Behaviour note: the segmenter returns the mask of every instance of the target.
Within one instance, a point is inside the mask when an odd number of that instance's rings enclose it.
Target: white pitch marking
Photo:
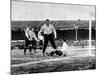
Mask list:
[[[77,50],[75,51],[80,50],[81,51],[82,50],[86,50],[91,49],[89,48],[82,48],[84,49],[80,48],[76,49],[75,48],[73,49],[67,49],[70,50]],[[96,49],[97,48],[90,48],[92,49]]]
[[[25,63],[18,64],[12,65],[10,66],[13,67],[26,66],[32,64],[34,64],[44,62],[54,61],[58,61],[64,59],[68,59],[72,57],[64,57],[62,58],[51,59],[47,59],[40,61],[36,61]],[[77,56],[71,56],[74,57],[85,57],[90,55],[79,55]],[[94,54],[93,56],[95,56]]]

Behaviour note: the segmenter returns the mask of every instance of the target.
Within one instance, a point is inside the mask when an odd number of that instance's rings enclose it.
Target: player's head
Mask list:
[[[49,19],[46,19],[46,24],[49,25],[50,21]]]

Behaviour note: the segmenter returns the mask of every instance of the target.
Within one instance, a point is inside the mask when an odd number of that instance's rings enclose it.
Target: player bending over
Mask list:
[[[28,26],[25,31],[25,42],[24,55],[26,55],[26,49],[29,48],[30,54],[32,54],[31,51],[32,53],[32,48],[33,46],[35,52],[36,50],[36,44],[38,40],[35,34],[34,30],[35,29],[30,26],[32,25],[28,25]]]

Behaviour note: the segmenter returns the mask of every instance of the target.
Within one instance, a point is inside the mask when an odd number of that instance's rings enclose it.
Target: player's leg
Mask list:
[[[30,56],[32,53],[32,48],[34,44],[34,41],[32,40],[30,41],[29,42],[29,48]]]
[[[36,49],[38,48],[35,47],[37,46],[33,47],[34,48],[34,52],[37,53]]]
[[[31,56],[32,54],[32,47],[29,47],[29,50]]]
[[[49,37],[50,41],[50,42],[54,49],[56,50],[55,40],[53,36],[51,36]]]
[[[45,36],[44,41],[43,52],[43,57],[45,55],[45,51],[48,44],[49,39],[47,38],[49,37]]]
[[[29,42],[25,41],[24,53],[24,55],[26,55],[26,51],[28,47],[28,43]]]
[[[32,43],[35,54],[36,52],[36,48],[37,42],[33,39]]]
[[[24,48],[24,55],[26,55],[26,49],[28,48]]]
[[[24,51],[24,55],[26,55],[26,51],[28,47],[29,41],[27,37],[25,36],[24,40],[25,39]]]
[[[51,53],[45,53],[49,56],[53,56],[55,54],[56,48],[55,42],[53,41],[55,41],[52,35],[49,35],[49,38],[47,39],[49,39],[51,44],[55,50],[55,51],[49,52]]]

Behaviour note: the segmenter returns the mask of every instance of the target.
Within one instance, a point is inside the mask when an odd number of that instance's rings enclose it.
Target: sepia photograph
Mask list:
[[[96,6],[94,5],[89,5],[60,3],[45,2],[18,0],[10,0],[10,8],[11,36],[11,75],[31,74],[41,73],[60,72],[76,71],[91,70],[95,70],[96,68]]]

